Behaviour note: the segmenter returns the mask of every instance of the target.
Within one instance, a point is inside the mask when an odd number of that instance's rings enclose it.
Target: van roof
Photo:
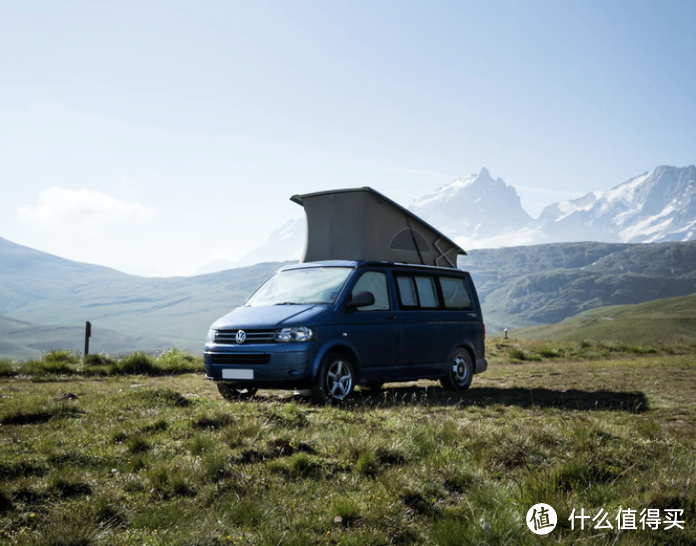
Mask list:
[[[465,273],[466,271],[449,267],[443,267],[428,265],[415,264],[383,261],[368,261],[329,260],[325,261],[308,262],[292,264],[282,267],[281,270],[300,269],[314,267],[349,267],[354,268],[372,266],[386,266],[407,269],[420,269],[443,273],[450,273],[454,271]]]

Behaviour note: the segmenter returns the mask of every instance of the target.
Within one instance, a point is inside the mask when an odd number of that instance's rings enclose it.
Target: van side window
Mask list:
[[[420,302],[420,307],[425,308],[439,308],[439,303],[434,280],[432,277],[414,277]]]
[[[411,307],[418,307],[418,302],[412,277],[397,277],[397,283],[402,306]]]
[[[398,276],[396,277],[401,306],[406,307],[428,309],[439,308],[439,301],[434,278],[427,276]]]
[[[368,271],[361,276],[355,285],[351,293],[352,296],[359,292],[366,291],[371,292],[375,299],[375,304],[365,307],[360,307],[355,310],[360,311],[389,310],[390,306],[387,279],[385,273],[376,271]]]
[[[472,309],[472,304],[471,299],[465,279],[461,278],[441,277],[439,279],[446,308],[455,309]]]

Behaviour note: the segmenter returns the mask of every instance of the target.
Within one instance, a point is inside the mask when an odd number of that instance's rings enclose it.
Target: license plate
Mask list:
[[[222,369],[222,378],[225,379],[248,380],[254,380],[254,370],[234,369]]]

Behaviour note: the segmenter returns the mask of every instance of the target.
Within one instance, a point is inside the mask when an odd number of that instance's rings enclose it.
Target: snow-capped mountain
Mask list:
[[[501,178],[493,179],[486,168],[482,168],[478,175],[470,174],[462,176],[450,183],[442,186],[433,192],[417,199],[408,207],[411,211],[451,237],[487,238],[507,232],[516,231],[530,223],[532,219],[523,208],[519,197],[515,189],[504,182]]]
[[[537,220],[533,219],[523,208],[516,190],[499,178],[493,179],[485,167],[477,174],[465,175],[415,200],[408,208],[433,226],[452,238],[465,249],[502,247],[557,242],[595,241],[636,243],[696,240],[696,165],[685,167],[659,166],[652,171],[631,179],[607,191],[596,191],[574,200],[559,202],[547,206]],[[207,264],[200,272],[209,272],[263,262],[301,259],[305,242],[306,222],[304,218],[288,222],[271,234],[266,243],[237,261],[218,261]]]
[[[553,204],[545,208],[539,219],[543,224],[542,230],[550,242],[587,240],[613,242],[656,242],[692,240],[696,238],[696,166],[681,167],[660,166],[652,171],[631,179],[605,192],[592,192],[578,199]]]

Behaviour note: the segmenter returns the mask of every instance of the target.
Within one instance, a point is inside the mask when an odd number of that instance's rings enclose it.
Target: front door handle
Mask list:
[[[396,315],[392,314],[390,315],[388,315],[387,318],[388,321],[395,321],[397,317]]]

